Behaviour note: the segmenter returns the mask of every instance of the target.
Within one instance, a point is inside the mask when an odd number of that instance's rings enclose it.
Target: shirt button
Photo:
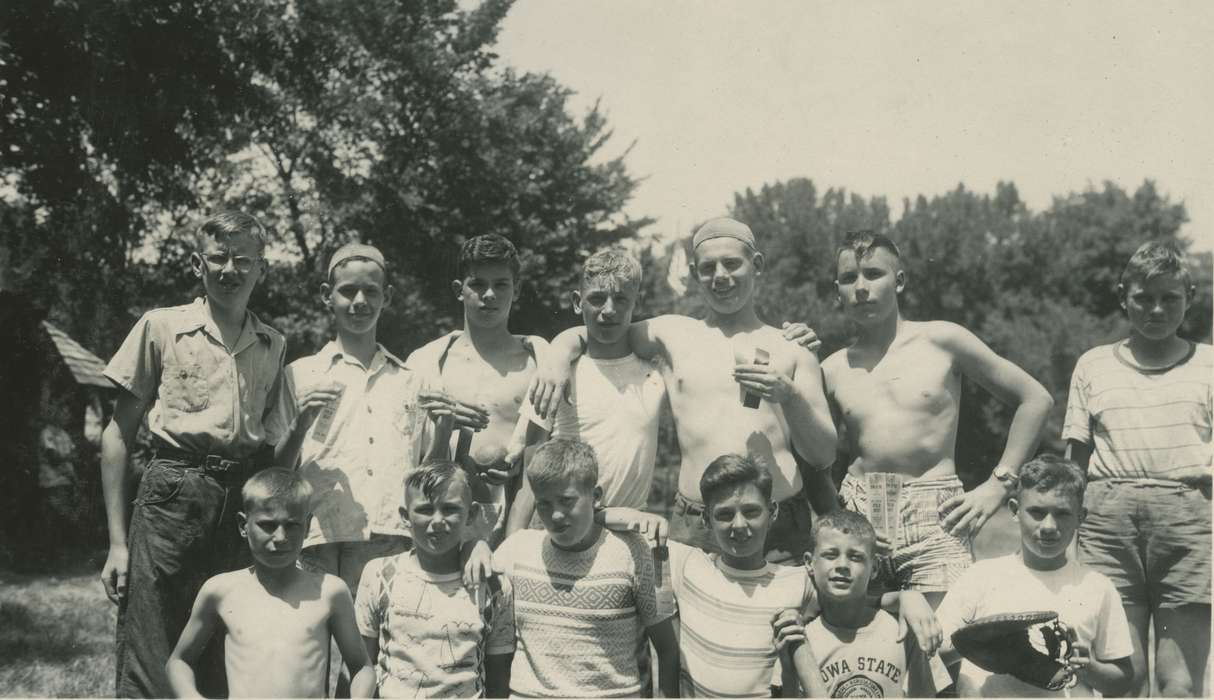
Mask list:
[[[367,411],[368,413],[372,413],[372,408],[369,406],[367,406]]]
[[[374,444],[374,439],[373,437],[369,437],[369,442],[370,444]]]
[[[368,475],[373,475],[373,470],[370,468],[369,468],[366,470]]]

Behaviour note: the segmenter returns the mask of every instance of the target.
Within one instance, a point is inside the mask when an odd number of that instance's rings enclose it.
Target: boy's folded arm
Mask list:
[[[1105,696],[1122,694],[1128,690],[1132,681],[1133,673],[1131,657],[1126,657],[1110,660],[1101,660],[1093,658],[1077,670],[1077,675],[1079,679]]]
[[[188,621],[165,665],[167,678],[174,695],[178,697],[202,697],[197,688],[193,666],[220,625],[221,621],[218,613],[221,595],[216,581],[213,577],[205,583],[197,595]]]
[[[930,605],[922,594],[915,591],[905,590],[886,593],[880,596],[879,606],[884,610],[898,617],[900,635],[904,635],[907,627],[914,635],[920,648],[930,655],[940,648],[943,641],[943,633],[940,623]]]

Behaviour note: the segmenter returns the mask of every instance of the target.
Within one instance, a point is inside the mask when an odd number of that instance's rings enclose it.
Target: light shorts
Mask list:
[[[874,580],[882,589],[893,590],[909,589],[924,592],[946,591],[974,561],[972,537],[955,537],[942,527],[943,517],[938,513],[939,505],[965,491],[956,475],[944,478],[912,480],[902,483],[896,507],[897,517],[895,532],[891,540],[892,554],[881,558]],[[840,485],[840,498],[846,508],[868,516],[869,509],[866,480],[847,474]]]
[[[1124,604],[1147,605],[1152,609],[1179,607],[1188,604],[1209,604],[1211,596],[1211,499],[1200,490],[1181,483],[1160,480],[1104,479],[1088,483],[1084,503],[1088,515],[1078,531],[1080,561],[1113,580]]]

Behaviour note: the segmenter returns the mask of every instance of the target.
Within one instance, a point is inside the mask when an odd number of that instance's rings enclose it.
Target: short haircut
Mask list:
[[[465,499],[465,505],[470,505],[472,496],[466,472],[454,462],[449,460],[427,460],[418,468],[410,472],[404,480],[404,485],[406,500],[409,488],[418,489],[428,499],[433,499],[436,492],[448,483],[455,482],[462,484],[464,488]]]
[[[253,216],[238,211],[225,211],[210,217],[201,223],[195,231],[196,245],[201,248],[208,241],[224,242],[232,237],[244,234],[248,235],[256,242],[259,254],[263,254],[267,243],[267,234],[263,225]]]
[[[249,478],[242,488],[241,494],[244,511],[247,513],[258,507],[274,501],[281,500],[291,505],[303,505],[307,511],[311,512],[311,499],[313,492],[311,485],[295,470],[275,467],[261,470]]]
[[[1156,241],[1149,241],[1139,246],[1128,262],[1121,274],[1119,282],[1120,287],[1119,294],[1123,300],[1131,284],[1137,282],[1144,284],[1160,275],[1175,275],[1181,278],[1187,296],[1191,296],[1192,284],[1191,275],[1184,254],[1174,244]]]
[[[572,481],[583,490],[592,491],[598,483],[598,466],[594,450],[590,445],[576,440],[560,438],[547,441],[537,449],[526,469],[526,476],[533,491],[546,486]]]
[[[497,234],[485,234],[470,238],[463,243],[460,250],[458,265],[458,274],[461,279],[465,279],[473,266],[480,264],[502,263],[508,266],[513,276],[517,280],[521,270],[521,264],[518,252],[514,244],[504,237]]]
[[[642,279],[642,270],[640,264],[634,256],[621,247],[611,247],[591,255],[583,264],[581,284],[583,288],[592,281],[604,279],[616,282],[622,286],[631,283],[639,290]]]
[[[1044,492],[1057,489],[1069,492],[1077,501],[1078,505],[1082,506],[1086,485],[1086,477],[1082,469],[1075,463],[1057,455],[1043,454],[1024,464],[1019,473],[1017,496],[1029,489]]]
[[[892,239],[885,235],[869,229],[849,231],[836,251],[836,261],[842,253],[849,250],[854,252],[857,262],[876,249],[884,248],[900,260],[900,251]]]
[[[772,477],[768,470],[759,466],[751,458],[733,454],[726,454],[718,457],[709,464],[701,478],[699,486],[702,499],[708,509],[727,491],[732,488],[752,483],[760,492],[765,502],[770,502],[772,495]]]
[[[860,537],[868,545],[870,555],[875,553],[876,539],[876,532],[869,520],[862,514],[851,510],[840,508],[815,518],[811,528],[810,537],[811,548],[816,548],[819,536],[822,530],[827,529],[846,535],[854,535]]]

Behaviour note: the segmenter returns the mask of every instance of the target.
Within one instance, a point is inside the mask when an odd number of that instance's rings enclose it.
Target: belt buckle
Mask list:
[[[209,472],[216,472],[222,474],[226,474],[231,471],[235,471],[239,465],[236,461],[223,458],[217,455],[207,455],[204,460],[203,465],[204,469]]]

